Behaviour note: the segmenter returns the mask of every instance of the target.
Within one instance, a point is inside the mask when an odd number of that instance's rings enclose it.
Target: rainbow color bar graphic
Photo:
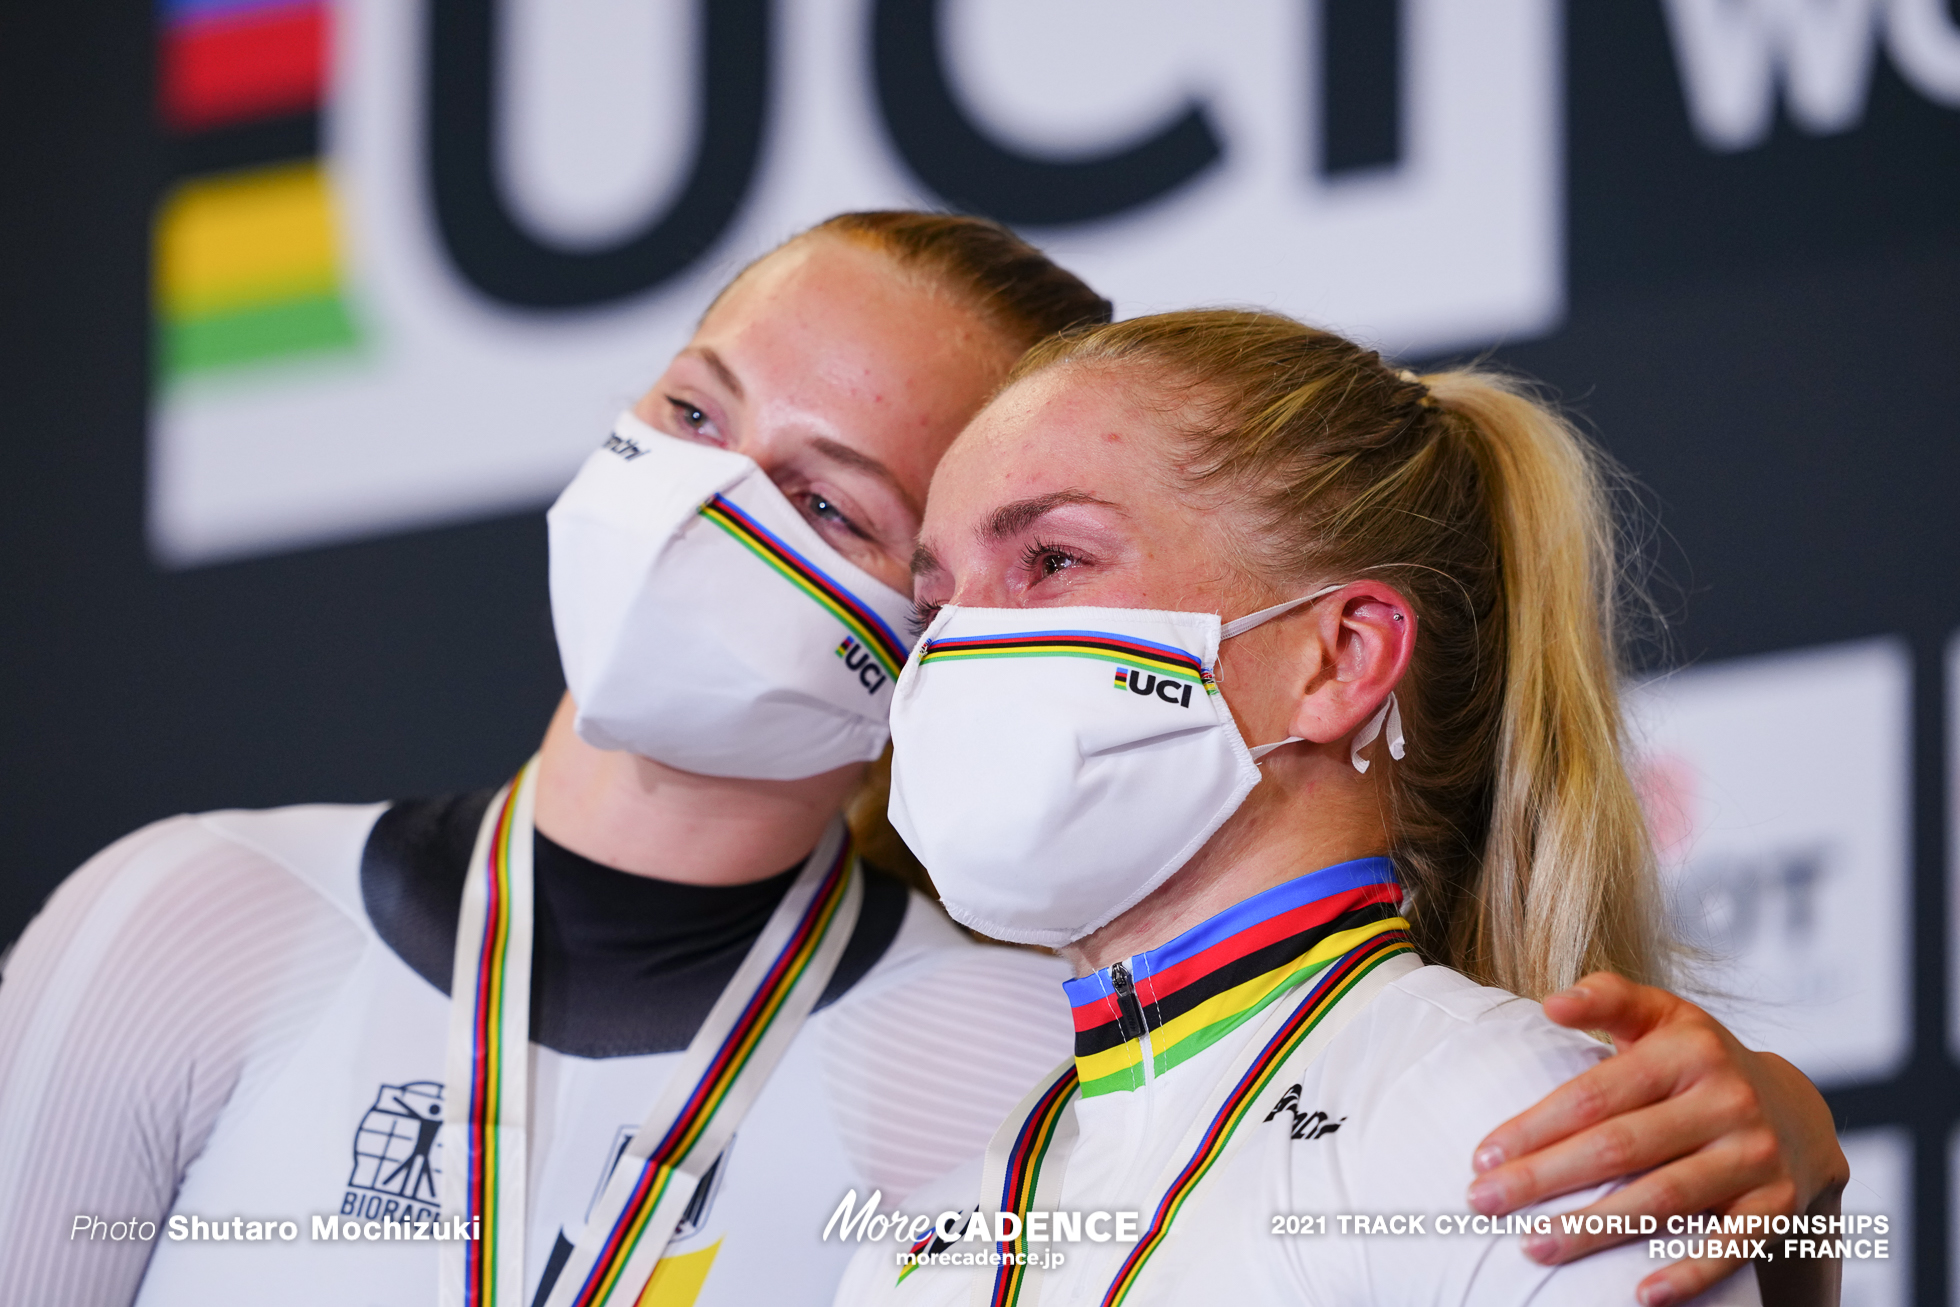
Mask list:
[[[319,0],[166,0],[160,5],[159,113],[188,162],[159,205],[154,230],[154,289],[161,381],[357,346],[361,337],[343,293],[336,207],[329,178],[318,157],[318,117],[326,84],[331,32],[327,4]]]

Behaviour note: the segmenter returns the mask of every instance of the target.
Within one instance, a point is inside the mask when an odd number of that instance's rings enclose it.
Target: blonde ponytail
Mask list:
[[[1061,365],[1126,368],[1186,406],[1191,454],[1180,471],[1195,485],[1223,486],[1247,521],[1247,561],[1279,589],[1369,574],[1391,581],[1417,611],[1419,636],[1400,694],[1411,752],[1389,772],[1390,834],[1416,940],[1424,955],[1484,982],[1537,998],[1599,968],[1649,982],[1667,975],[1650,843],[1623,759],[1615,605],[1620,579],[1603,460],[1569,424],[1510,380],[1488,372],[1398,373],[1355,343],[1276,315],[1200,310],[1131,320],[1043,343],[1022,360],[1015,377]]]
[[[1504,678],[1488,825],[1474,908],[1452,924],[1449,954],[1462,968],[1513,991],[1536,997],[1563,987],[1591,970],[1611,970],[1644,982],[1665,978],[1651,843],[1624,761],[1615,618],[1620,582],[1616,533],[1599,457],[1570,425],[1503,377],[1468,370],[1422,377],[1446,424],[1471,443],[1480,469],[1501,572]]]

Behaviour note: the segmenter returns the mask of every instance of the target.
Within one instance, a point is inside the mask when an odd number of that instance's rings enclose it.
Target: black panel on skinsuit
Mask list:
[[[748,886],[698,887],[619,871],[573,853],[538,833],[534,845],[535,920],[531,1030],[532,1040],[567,1056],[607,1058],[675,1051],[686,1048],[795,878],[797,867]],[[362,855],[361,884],[364,905],[379,936],[412,969],[447,995],[450,990],[462,891],[479,826],[495,791],[486,789],[444,798],[398,802],[378,819]],[[874,868],[865,867],[863,903],[855,930],[816,1007],[836,1001],[870,970],[894,940],[909,901],[904,885]]]

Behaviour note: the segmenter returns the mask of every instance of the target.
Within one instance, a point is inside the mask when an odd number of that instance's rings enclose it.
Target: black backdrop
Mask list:
[[[0,752],[9,800],[0,808],[0,940],[12,939],[60,877],[97,847],[139,824],[177,811],[434,792],[500,781],[535,743],[561,685],[549,628],[540,513],[170,574],[151,566],[143,542],[149,216],[166,164],[152,114],[153,12],[142,3],[8,3],[0,9]],[[1698,661],[1880,634],[1903,635],[1914,649],[1914,1058],[1895,1081],[1832,1094],[1843,1127],[1901,1123],[1914,1131],[1914,1302],[1947,1295],[1947,1156],[1960,1090],[1946,1035],[1947,845],[1944,650],[1960,616],[1960,112],[1934,107],[1880,61],[1863,124],[1842,136],[1810,138],[1781,122],[1769,144],[1738,155],[1709,154],[1691,134],[1658,2],[1568,8],[1569,314],[1557,334],[1500,351],[1499,358],[1554,385],[1638,477],[1658,515],[1672,658]],[[1816,749],[1833,748],[1831,722],[1817,721]]]

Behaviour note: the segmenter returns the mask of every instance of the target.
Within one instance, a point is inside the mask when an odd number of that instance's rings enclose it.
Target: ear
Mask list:
[[[1315,632],[1319,665],[1295,708],[1287,733],[1315,743],[1328,743],[1345,738],[1361,728],[1401,681],[1413,651],[1417,623],[1413,610],[1399,591],[1380,581],[1359,581],[1343,588],[1314,608]]]

